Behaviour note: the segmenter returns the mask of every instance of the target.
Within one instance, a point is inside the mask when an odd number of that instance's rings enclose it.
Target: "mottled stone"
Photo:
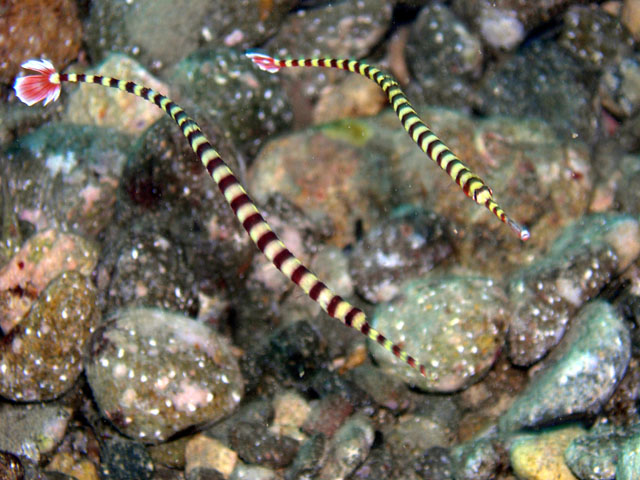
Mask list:
[[[84,350],[90,335],[97,326],[99,315],[96,305],[96,293],[95,288],[88,279],[77,272],[68,271],[53,279],[40,295],[24,319],[4,338],[0,347],[0,396],[19,401],[50,400],[70,389],[82,372]]]
[[[587,64],[589,68],[598,69],[605,65],[619,62],[622,56],[626,56],[632,49],[633,39],[629,32],[625,29],[619,19],[607,13],[604,9],[587,6],[575,5],[570,8],[563,17],[563,29],[558,42],[576,57]]]
[[[402,345],[408,351],[417,355],[417,359],[426,366],[426,378],[422,376],[375,343],[371,343],[370,351],[385,372],[401,376],[405,381],[425,390],[441,392],[450,392],[467,387],[484,375],[493,364],[504,340],[503,330],[507,320],[506,299],[501,289],[496,286],[493,280],[487,278],[456,276],[446,276],[412,281],[403,286],[400,296],[390,303],[378,306],[372,319],[372,325]]]
[[[7,0],[2,3],[2,13],[0,17],[0,82],[9,84],[20,70],[20,65],[29,59],[47,57],[57,68],[62,68],[77,56],[81,46],[82,28],[77,9],[76,2],[69,0]]]
[[[374,429],[369,419],[362,415],[355,415],[348,420],[336,433],[331,440],[328,447],[328,456],[321,471],[316,478],[320,480],[341,480],[347,478],[364,460],[368,455],[374,440]]]
[[[585,217],[567,227],[554,242],[548,254],[530,266],[520,270],[510,278],[508,291],[515,311],[509,327],[508,342],[510,359],[514,364],[525,366],[539,360],[560,341],[572,317],[581,306],[600,292],[603,287],[617,274],[627,268],[640,252],[640,227],[636,219],[628,215],[598,214]]]
[[[297,452],[299,446],[296,440],[287,436],[274,433],[264,425],[260,424],[240,421],[234,424],[231,428],[229,434],[229,440],[232,447],[238,454],[238,456],[248,463],[262,465],[274,468],[283,468],[290,464],[293,460]]]
[[[71,123],[93,125],[114,128],[124,133],[139,134],[159,118],[166,114],[155,105],[139,99],[134,95],[111,88],[96,86],[81,86],[71,94],[69,100],[64,120]],[[134,82],[143,85],[166,95],[170,94],[168,87],[150,74],[139,63],[122,54],[111,54],[100,65],[82,72],[88,74],[103,75]]]
[[[87,26],[87,44],[92,58],[100,59],[110,52],[123,52],[140,58],[144,64],[155,69],[159,69],[172,65],[202,46],[210,48],[224,45],[241,49],[260,44],[274,34],[288,12],[295,4],[295,0],[242,0],[231,2],[224,0],[144,0],[133,3],[128,0],[100,0],[92,3]]]
[[[323,461],[325,457],[327,442],[326,437],[322,434],[316,434],[309,437],[305,442],[301,444],[296,457],[293,463],[287,470],[285,476],[285,480],[293,480],[308,477],[313,478],[322,467]]]
[[[478,76],[482,67],[483,57],[480,39],[467,29],[466,25],[442,3],[433,2],[423,8],[411,28],[406,50],[407,62],[415,82],[410,83],[407,92],[414,102],[436,105],[446,105],[452,107],[461,107],[469,105],[472,93],[472,80]]]
[[[188,478],[194,470],[201,469],[210,469],[219,472],[223,478],[228,478],[231,473],[235,468],[238,462],[238,456],[236,452],[226,446],[218,440],[207,436],[203,434],[198,434],[188,441],[186,446],[185,455],[186,465],[185,472]]]
[[[426,450],[413,464],[414,469],[421,479],[427,480],[450,480],[454,479],[452,471],[452,465],[449,450],[450,449],[438,446],[434,446]],[[378,478],[384,478],[380,476],[372,476],[371,479]],[[404,467],[401,472],[405,471]]]
[[[525,391],[519,395],[509,409],[500,419],[499,424],[502,431],[509,431],[524,427],[531,427],[558,421],[566,417],[597,413],[610,397],[627,368],[630,356],[630,342],[628,329],[612,306],[602,301],[594,301],[583,307],[573,322],[571,328],[546,362],[547,368],[539,373],[530,383]]]
[[[282,477],[272,469],[266,467],[250,465],[245,465],[239,464],[234,470],[228,480],[280,480]]]
[[[640,471],[640,434],[636,434],[625,442],[620,453],[620,457],[616,469],[616,480],[633,480],[637,478]]]
[[[45,470],[49,472],[52,471],[62,473],[77,480],[100,480],[99,472],[94,462],[85,457],[78,458],[68,452],[58,452],[45,467]]]
[[[395,424],[387,426],[383,431],[385,442],[385,448],[389,450],[396,461],[401,464],[415,458],[432,447],[447,447],[452,445],[454,440],[453,432],[437,414],[431,412],[426,414],[409,413],[401,416]]]
[[[153,463],[148,453],[145,448],[141,443],[119,438],[112,438],[104,441],[101,447],[100,453],[102,478],[107,478],[115,480],[152,480],[154,469]]]
[[[510,449],[510,460],[514,473],[523,480],[547,480],[552,478],[556,480],[577,480],[565,463],[563,453],[571,441],[584,434],[584,428],[573,425],[568,425],[528,435],[523,435],[515,440]]]
[[[356,244],[349,258],[350,273],[358,291],[368,302],[377,303],[390,301],[398,293],[403,282],[413,278],[421,277],[453,253],[453,230],[447,223],[445,219],[432,212],[428,212],[422,209],[405,206],[397,209],[386,219],[366,233],[362,240]]]
[[[47,230],[38,233],[27,240],[20,250],[0,271],[0,325],[5,334],[9,333],[25,316],[44,288],[56,277],[66,271],[76,271],[82,275],[87,276],[91,273],[97,262],[97,252],[91,243],[76,235],[58,232],[54,230]]]
[[[497,115],[509,115],[524,118],[542,118],[551,124],[558,132],[569,138],[576,133],[586,139],[591,139],[597,125],[597,114],[592,100],[596,92],[595,80],[590,83],[582,75],[583,65],[563,48],[552,42],[538,40],[531,43],[498,67],[495,71],[485,76],[482,87],[479,93],[482,99],[480,107],[484,114]]]
[[[110,312],[119,308],[139,306],[156,307],[194,315],[198,308],[197,286],[193,272],[185,260],[184,247],[177,241],[160,233],[155,233],[148,227],[144,232],[127,234],[107,243],[97,270],[97,283],[100,290],[99,296],[100,306],[104,312]]]
[[[24,468],[18,457],[10,453],[6,452],[0,452],[0,478],[7,480],[24,480]]]
[[[69,408],[58,406],[54,404],[46,404],[16,405],[4,404],[0,410],[0,451],[8,452],[18,456],[27,458],[35,462],[39,461],[42,455],[52,452],[57,445],[62,441],[72,412]]]
[[[268,41],[265,47],[272,53],[282,56],[304,57],[323,56],[339,58],[358,58],[368,53],[387,31],[392,11],[390,3],[385,0],[365,0],[356,2],[329,2],[316,8],[297,10],[294,14],[289,16],[276,35]]]
[[[97,331],[92,340],[86,371],[90,386],[100,410],[123,433],[149,443],[156,443],[190,426],[221,419],[229,415],[237,406],[243,396],[243,381],[236,361],[226,340],[202,324],[182,316],[152,309],[132,309],[121,312]]]
[[[454,476],[455,480],[490,480],[496,478],[499,471],[504,461],[499,450],[491,439],[482,438],[477,440],[458,445],[453,448],[451,452]]]
[[[619,62],[607,67],[604,71],[600,79],[600,86],[599,90],[602,96],[602,102],[604,107],[610,112],[620,118],[625,119],[637,113],[640,109],[640,55],[636,54],[624,58]]]
[[[623,445],[631,438],[640,434],[640,424],[629,428],[619,427],[609,424],[595,426],[588,434],[576,438],[570,443],[564,453],[565,461],[575,475],[581,479],[596,480],[607,480],[616,478],[616,465],[619,461]]]
[[[278,77],[268,74],[257,69],[253,62],[239,51],[227,48],[201,50],[190,55],[175,65],[170,76],[171,86],[175,85],[183,96],[192,99],[194,103],[201,106],[212,122],[224,126],[224,134],[232,140],[249,159],[253,158],[266,137],[271,136],[289,127],[292,119],[289,103]]]
[[[120,171],[126,161],[131,142],[130,135],[110,129],[84,125],[71,125],[63,123],[46,124],[21,138],[10,146],[6,156],[0,156],[0,166],[7,179],[9,207],[20,221],[27,222],[38,230],[53,228],[85,235],[94,239],[113,220],[117,192],[121,182]]]

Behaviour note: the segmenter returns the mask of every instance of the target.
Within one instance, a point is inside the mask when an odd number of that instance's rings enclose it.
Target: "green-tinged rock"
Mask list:
[[[616,480],[634,480],[640,477],[640,434],[636,434],[627,440],[622,447],[616,469]]]
[[[157,443],[188,427],[221,419],[232,413],[242,398],[244,383],[236,360],[226,340],[203,324],[183,316],[158,310],[140,308],[122,311],[97,331],[92,340],[86,367],[87,377],[94,396],[103,415],[125,434],[148,443]]]
[[[372,354],[386,372],[401,376],[405,381],[425,390],[441,392],[449,392],[465,388],[483,376],[493,364],[504,340],[503,330],[506,323],[506,300],[503,292],[491,279],[477,277],[447,276],[411,281],[404,286],[395,300],[377,308],[372,319],[372,325],[387,335],[417,357],[426,368],[426,378],[408,367],[389,352],[372,342],[369,347]]]
[[[637,219],[629,215],[609,214],[597,214],[584,217],[565,228],[553,244],[548,254],[531,265],[520,270],[511,277],[508,290],[515,311],[510,324],[508,336],[509,357],[514,364],[528,366],[543,357],[560,341],[571,318],[584,303],[598,294],[613,277],[627,268],[640,252],[640,227]]]
[[[630,357],[630,338],[628,329],[613,307],[601,300],[589,304],[583,308],[574,320],[571,329],[547,361],[547,368],[534,377],[525,391],[518,396],[510,408],[498,421],[501,431],[509,431],[557,421],[569,416],[597,413],[603,404],[607,402],[626,370]]]
[[[574,474],[581,479],[594,480],[608,480],[616,478],[616,464],[620,464],[622,449],[633,437],[640,435],[640,426],[638,425],[629,428],[625,427],[617,427],[611,424],[605,424],[594,427],[588,434],[576,438],[569,445],[564,454],[566,462]]]

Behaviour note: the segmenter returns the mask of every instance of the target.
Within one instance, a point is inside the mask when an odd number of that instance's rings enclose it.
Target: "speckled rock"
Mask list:
[[[152,309],[130,309],[122,312],[96,332],[92,340],[86,367],[87,377],[100,411],[123,433],[148,443],[156,443],[190,426],[223,418],[235,409],[243,396],[243,380],[236,362],[225,339],[198,322],[182,316]]]
[[[640,470],[640,434],[635,434],[625,442],[620,453],[620,457],[616,469],[616,480],[631,480],[636,479]]]
[[[248,463],[262,465],[273,468],[283,468],[290,464],[293,460],[297,452],[299,446],[296,440],[287,436],[274,433],[264,425],[258,423],[244,422],[241,421],[234,424],[231,428],[229,434],[230,443],[234,451],[236,451],[241,459]]]
[[[563,48],[554,43],[537,40],[530,44],[508,60],[493,72],[485,76],[480,92],[482,113],[493,115],[509,115],[525,118],[541,118],[549,122],[557,131],[568,138],[575,133],[586,139],[591,139],[597,125],[597,116],[592,101],[596,88],[596,84],[581,81],[583,66]]]
[[[447,224],[445,219],[432,212],[428,212],[419,208],[405,207],[392,212],[389,218],[372,228],[354,248],[349,258],[350,274],[356,286],[357,291],[368,301],[374,303],[389,301],[397,294],[403,281],[422,276],[453,253],[453,229]]]
[[[141,100],[134,95],[111,88],[96,86],[88,86],[82,85],[70,95],[64,120],[71,123],[111,127],[124,133],[139,134],[165,113],[152,103]],[[102,63],[94,68],[81,71],[88,74],[99,74],[133,82],[146,86],[166,95],[170,95],[169,88],[151,75],[136,61],[122,54],[111,54]]]
[[[138,233],[132,232],[126,236],[122,236],[108,243],[103,252],[97,271],[97,284],[99,288],[99,305],[103,312],[110,312],[118,308],[138,306],[157,307],[195,315],[198,309],[197,285],[192,271],[186,263],[184,248],[179,242],[168,236],[154,232],[150,226],[144,232]]]
[[[50,281],[65,271],[76,271],[85,277],[91,273],[97,262],[97,251],[91,243],[76,235],[63,233],[52,230],[46,230],[38,233],[27,240],[20,250],[0,271],[0,325],[5,334],[9,333],[24,317],[40,294]]]
[[[560,341],[571,318],[581,305],[593,297],[618,273],[624,270],[640,254],[640,227],[636,219],[628,215],[598,214],[585,217],[565,229],[553,244],[548,254],[529,267],[523,269],[512,276],[509,283],[509,294],[514,307],[514,315],[510,323],[508,335],[509,356],[514,364],[526,366],[540,359]]]
[[[479,379],[492,365],[503,343],[503,330],[506,323],[506,297],[491,279],[475,277],[449,276],[408,282],[402,289],[398,299],[377,308],[372,319],[372,325],[402,345],[408,351],[416,355],[426,368],[426,378],[407,367],[394,356],[377,345],[371,344],[370,351],[383,370],[401,376],[405,381],[427,391],[448,392],[465,388]]]
[[[632,50],[633,39],[629,32],[623,26],[619,19],[607,13],[604,9],[587,6],[575,5],[570,8],[563,17],[563,29],[558,42],[576,57],[587,64],[589,68],[598,69],[607,64],[617,63]]]
[[[622,119],[627,118],[637,113],[640,109],[640,55],[636,54],[623,58],[621,61],[610,66],[605,69],[600,79],[600,86],[599,90],[602,96],[602,102],[604,107],[613,114]]]
[[[126,160],[131,140],[129,136],[111,129],[63,124],[52,124],[41,127],[10,145],[6,156],[0,157],[0,165],[8,181],[8,200],[11,209],[20,221],[27,222],[37,229],[55,228],[94,237],[113,220],[116,193],[120,183],[120,171]]]
[[[426,450],[417,461],[413,462],[417,474],[419,474],[421,479],[438,480],[453,480],[452,466],[449,449],[440,446],[436,446]],[[370,477],[373,479],[382,477]]]
[[[581,426],[570,425],[544,431],[534,434],[524,435],[516,439],[510,449],[510,460],[514,473],[523,480],[546,480],[550,479],[559,480],[576,480],[569,467],[565,464],[563,455],[564,451],[571,441],[584,434],[584,430]]]
[[[224,126],[224,134],[232,140],[246,154],[248,159],[253,158],[266,137],[273,135],[290,126],[292,115],[289,104],[278,77],[271,75],[256,68],[252,61],[239,51],[227,48],[216,48],[195,52],[175,65],[170,76],[171,86],[176,85],[182,96],[191,98],[198,105],[211,117],[211,122]]]
[[[2,15],[0,15],[0,73],[0,82],[8,84],[12,82],[14,76],[19,72],[21,63],[34,58],[47,57],[57,68],[62,68],[77,56],[81,46],[82,28],[77,9],[76,2],[69,0],[9,0],[2,3]]]
[[[499,450],[490,438],[481,438],[473,441],[458,445],[452,449],[452,460],[454,476],[455,480],[490,480],[496,477],[504,461]]]
[[[68,408],[50,404],[15,405],[5,404],[0,409],[0,451],[9,452],[21,457],[25,457],[35,462],[39,461],[42,455],[52,452],[63,439],[72,411]]]
[[[564,453],[565,461],[575,475],[580,479],[597,480],[606,480],[616,478],[616,465],[621,457],[623,445],[635,435],[640,435],[640,425],[636,425],[629,428],[617,427],[605,424],[594,427],[588,434],[578,437],[571,442]]]
[[[526,33],[546,22],[550,22],[572,4],[574,0],[546,0],[542,2],[528,2],[520,0],[483,0],[471,2],[464,0],[453,0],[452,5],[453,10],[460,15],[468,22],[476,27],[485,42],[495,49],[512,49],[518,46]]]
[[[235,46],[241,49],[256,45],[273,35],[287,13],[296,3],[292,0],[278,0],[266,2],[259,0],[246,0],[231,2],[224,0],[145,0],[132,3],[127,0],[101,0],[93,3],[87,25],[87,43],[92,58],[101,59],[110,51],[122,52],[139,57],[144,64],[155,69],[160,69],[171,65],[202,46]]]
[[[424,7],[412,25],[406,49],[407,63],[415,81],[410,84],[407,91],[412,101],[434,105],[445,105],[453,107],[461,107],[469,105],[472,92],[472,80],[480,74],[483,58],[481,40],[468,30],[464,23],[444,5],[438,2],[433,2]]]
[[[566,417],[597,413],[608,400],[626,370],[630,356],[630,342],[628,329],[616,312],[609,304],[601,301],[595,301],[583,307],[573,322],[569,331],[547,361],[547,368],[535,377],[524,392],[519,395],[509,409],[500,419],[499,423],[501,431],[509,431],[524,427],[531,427],[542,424],[548,424]]]
[[[390,451],[395,461],[402,464],[414,459],[427,450],[434,447],[448,447],[452,445],[454,440],[454,434],[444,419],[438,416],[439,412],[430,412],[426,413],[408,413],[400,417],[396,423],[383,429],[385,441],[385,448]]]
[[[40,295],[25,318],[4,338],[0,350],[0,396],[19,401],[50,400],[59,396],[70,388],[82,372],[83,364],[83,352],[90,335],[97,326],[99,315],[96,305],[96,291],[90,281],[77,272],[68,271],[53,279]]]
[[[277,33],[263,46],[269,53],[283,57],[313,57],[322,56],[338,58],[360,58],[368,54],[383,37],[388,30],[392,15],[392,4],[386,0],[361,0],[354,2],[327,2],[314,8],[299,9],[289,15]],[[290,95],[300,97],[302,93],[306,98],[314,96],[330,82],[354,74],[338,72],[332,69],[316,69],[297,68],[284,70],[281,75],[293,80],[288,87]],[[301,101],[300,109],[304,110],[304,102]]]
[[[101,459],[101,468],[102,478],[110,478],[116,480],[152,480],[154,469],[153,463],[148,453],[145,448],[141,443],[119,438],[111,438],[105,440],[101,447],[100,455]]]
[[[372,444],[374,439],[374,429],[369,419],[362,415],[355,415],[348,420],[336,433],[328,445],[328,457],[323,468],[318,474],[317,478],[320,480],[341,480],[346,478],[362,463],[369,453]]]
[[[122,173],[122,184],[126,194],[124,201],[118,205],[119,218],[132,230],[145,232],[156,231],[174,244],[179,244],[184,254],[182,269],[187,268],[193,272],[197,286],[194,281],[191,286],[210,296],[220,294],[220,284],[235,288],[244,282],[245,272],[256,252],[255,248],[209,175],[195,155],[179,129],[170,118],[163,117],[140,136]],[[211,124],[198,106],[183,105],[198,122],[204,133],[234,172],[241,173],[238,162],[241,157],[226,133],[223,124]],[[121,226],[107,232],[108,244],[120,244]]]

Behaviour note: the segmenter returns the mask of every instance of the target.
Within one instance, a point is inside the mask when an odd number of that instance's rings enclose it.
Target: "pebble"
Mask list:
[[[568,425],[552,429],[548,429],[534,434],[523,435],[514,440],[510,450],[510,460],[514,473],[523,480],[577,480],[564,461],[564,451],[572,440],[584,434],[584,430],[581,426]]]
[[[86,366],[87,379],[100,410],[119,430],[131,437],[150,443],[157,443],[188,427],[222,419],[233,412],[242,399],[244,384],[237,362],[230,349],[227,340],[199,322],[180,315],[154,309],[132,308],[120,312],[98,330],[93,337]]]
[[[551,357],[545,361],[547,368],[533,378],[526,389],[516,399],[509,409],[499,420],[500,430],[510,431],[525,427],[532,427],[559,421],[567,417],[597,413],[610,397],[624,374],[630,359],[630,339],[628,329],[613,307],[603,301],[593,301],[582,308],[562,342],[554,351]]]
[[[76,2],[69,0],[38,0],[30,2],[28,9],[20,2],[4,2],[2,14],[0,18],[0,51],[0,82],[10,84],[21,69],[20,65],[25,61],[35,58],[47,57],[57,68],[62,68],[77,56],[81,48],[82,38],[82,27]]]
[[[516,365],[527,366],[541,359],[560,341],[572,317],[581,306],[600,292],[603,287],[615,276],[626,269],[640,253],[640,226],[636,218],[629,215],[609,214],[596,214],[586,216],[566,227],[552,245],[550,251],[531,266],[524,268],[512,275],[508,289],[514,311],[508,334],[509,357]]]
[[[3,397],[17,401],[40,401],[53,399],[61,395],[72,387],[82,372],[85,348],[90,336],[98,325],[99,315],[96,305],[96,290],[90,281],[79,273],[73,270],[62,274],[51,281],[36,301],[25,318],[13,329],[0,346],[0,393]]]
[[[52,403],[43,404],[14,405],[5,403],[0,409],[0,451],[11,453],[17,456],[26,458],[34,462],[38,462],[44,454],[51,453],[64,437],[68,423],[72,415],[72,410],[66,407],[59,406]]]
[[[45,287],[56,277],[66,271],[76,271],[84,276],[88,276],[96,265],[98,252],[91,243],[76,235],[64,233],[51,229],[34,234],[26,241],[20,250],[0,271],[0,326],[5,334],[10,333],[13,328],[20,323]]]
[[[369,419],[362,415],[358,414],[351,417],[336,433],[330,441],[328,447],[328,457],[316,478],[320,480],[341,480],[346,478],[365,460],[368,455],[374,440],[374,429]]]
[[[372,319],[372,325],[402,345],[409,352],[416,354],[419,361],[425,365],[426,377],[422,377],[418,372],[408,368],[394,356],[376,344],[370,342],[370,352],[386,373],[399,376],[409,383],[427,391],[440,392],[449,392],[463,389],[474,383],[491,368],[504,342],[504,328],[507,321],[506,299],[502,290],[491,279],[471,276],[445,276],[411,281],[404,285],[397,299],[376,309]]]
[[[623,457],[622,447],[635,436],[640,435],[640,426],[636,425],[629,428],[619,427],[609,424],[602,424],[593,428],[585,435],[578,437],[571,442],[564,453],[566,463],[578,478],[594,480],[607,480],[616,478],[616,466]]]
[[[372,303],[388,302],[399,292],[401,284],[409,279],[421,277],[453,253],[452,239],[453,233],[445,218],[434,213],[417,208],[406,206],[397,209],[366,233],[362,240],[357,243],[349,258],[349,272],[356,286],[356,290],[367,300]]]
[[[188,479],[195,470],[213,470],[219,473],[221,477],[227,480],[238,464],[238,454],[233,450],[224,445],[221,441],[203,434],[197,434],[187,442],[185,453],[186,467],[185,472]]]

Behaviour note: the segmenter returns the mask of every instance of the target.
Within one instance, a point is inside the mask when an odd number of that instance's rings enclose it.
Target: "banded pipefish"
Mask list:
[[[403,127],[412,139],[427,156],[449,175],[465,194],[479,204],[483,205],[501,221],[507,225],[524,241],[530,237],[530,231],[510,218],[494,199],[492,191],[489,186],[454,154],[434,133],[419,116],[393,77],[375,67],[356,60],[325,58],[279,59],[268,55],[263,52],[250,50],[245,53],[260,69],[272,73],[278,72],[281,68],[304,67],[319,67],[339,69],[358,74],[377,83],[386,94]]]
[[[46,104],[58,100],[63,82],[95,84],[118,89],[130,93],[158,106],[176,122],[196,155],[216,184],[237,218],[258,248],[274,266],[299,287],[330,316],[355,329],[374,341],[425,376],[425,367],[401,347],[370,326],[363,311],[336,295],[304,265],[295,257],[274,232],[231,170],[205,136],[196,122],[187,115],[183,109],[166,96],[141,85],[105,76],[76,73],[59,73],[48,60],[29,60],[21,66],[37,74],[17,78],[14,87],[19,99],[30,106],[42,101]]]

